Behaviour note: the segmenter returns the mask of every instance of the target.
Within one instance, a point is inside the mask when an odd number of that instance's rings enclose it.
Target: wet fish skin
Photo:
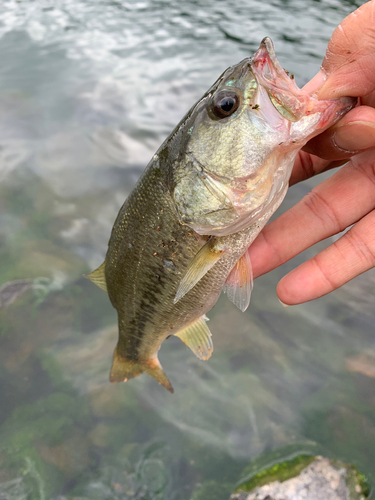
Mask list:
[[[173,393],[172,387],[158,360],[157,353],[163,341],[172,334],[179,336],[202,360],[211,356],[212,344],[204,315],[214,306],[233,268],[245,260],[241,258],[285,196],[295,155],[308,139],[330,125],[353,106],[353,100],[315,101],[298,89],[278,64],[270,39],[265,39],[255,55],[228,69],[181,121],[157,152],[120,210],[113,227],[105,263],[88,277],[107,291],[112,304],[118,313],[119,339],[114,355],[110,378],[114,382],[126,381],[146,371]],[[225,118],[213,116],[214,101],[224,93],[237,95],[237,109]],[[248,279],[252,271],[242,274]],[[240,295],[242,285],[237,283]]]
[[[129,197],[120,212],[112,234],[106,259],[106,279],[110,300],[118,313],[119,339],[114,358],[114,363],[111,373],[111,380],[115,382],[133,378],[137,363],[143,365],[142,371],[146,371],[147,363],[152,360],[150,371],[156,362],[157,380],[171,390],[171,386],[164,378],[157,360],[157,352],[162,342],[168,337],[202,316],[214,306],[219,297],[226,279],[232,268],[268,220],[266,216],[248,229],[236,234],[223,237],[224,242],[231,250],[197,283],[195,287],[176,303],[174,301],[180,282],[189,264],[206,242],[206,238],[200,238],[186,225],[182,225],[177,222],[172,197],[160,181],[160,170],[157,164],[153,166],[154,176],[149,175]],[[116,362],[119,358],[126,359],[129,371],[124,371],[124,363],[119,370]],[[150,216],[143,219],[146,208],[150,210]],[[148,199],[148,193],[152,193],[152,201]],[[140,221],[139,225],[133,222]]]

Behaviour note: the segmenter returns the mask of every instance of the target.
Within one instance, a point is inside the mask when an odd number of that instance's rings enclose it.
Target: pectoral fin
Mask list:
[[[117,346],[113,357],[113,362],[110,374],[110,381],[116,383],[121,382],[125,382],[130,379],[134,378],[145,372],[154,378],[171,393],[174,393],[173,388],[162,367],[157,357],[151,359],[146,362],[135,362],[123,357],[118,352]]]
[[[176,336],[180,338],[193,352],[197,357],[203,360],[207,360],[211,355],[213,351],[213,345],[211,337],[211,333],[206,323],[208,319],[206,316],[203,316],[197,320],[197,321],[180,331],[174,334]]]
[[[215,241],[211,239],[199,250],[188,266],[185,274],[181,281],[174,300],[175,304],[194,287],[198,282],[220,259],[223,255],[225,251],[224,249],[220,249],[215,246]]]
[[[246,251],[244,255],[238,260],[228,277],[223,289],[224,292],[227,293],[229,299],[243,312],[246,310],[250,302],[251,292],[253,288],[253,276],[251,263],[248,251]]]
[[[101,265],[100,267],[93,271],[89,274],[85,275],[84,276],[89,279],[95,284],[99,287],[106,292],[107,292],[107,286],[105,276],[105,262],[106,264],[105,260]]]

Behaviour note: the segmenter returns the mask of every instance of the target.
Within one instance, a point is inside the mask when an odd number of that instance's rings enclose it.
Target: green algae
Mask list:
[[[300,455],[290,460],[274,464],[270,467],[256,473],[248,480],[242,483],[236,488],[235,492],[240,491],[252,491],[254,488],[259,487],[274,481],[278,481],[282,482],[297,476],[299,473],[315,460],[315,456],[307,455]]]
[[[70,395],[62,393],[55,393],[30,405],[19,406],[10,416],[7,421],[3,424],[0,436],[1,444],[1,448],[5,450],[11,459],[17,458],[24,455],[24,450],[29,448],[38,439],[43,439],[47,444],[52,446],[58,444],[64,439],[66,431],[77,423],[85,423],[89,417],[86,405],[82,404],[82,401]]]
[[[333,466],[338,469],[345,468],[346,474],[345,480],[350,494],[350,500],[360,500],[364,497],[368,499],[371,492],[371,489],[367,479],[366,475],[359,471],[355,466],[351,464],[347,464],[339,460],[331,460],[330,461]]]
[[[288,460],[274,464],[251,475],[249,479],[243,482],[236,488],[235,492],[243,491],[250,492],[259,487],[276,481],[283,482],[298,476],[301,472],[319,457],[304,454]],[[345,481],[350,494],[350,500],[362,500],[369,498],[370,488],[366,476],[362,473],[353,465],[345,463],[339,460],[330,459],[331,465],[338,470],[345,469]]]
[[[50,498],[52,494],[59,492],[67,478],[72,479],[80,474],[84,468],[88,466],[87,450],[83,431],[79,430],[81,425],[87,425],[89,416],[86,405],[74,396],[63,393],[54,393],[37,401],[31,405],[24,405],[16,408],[2,426],[0,435],[1,451],[6,458],[2,466],[3,470],[8,470],[10,474],[12,470],[22,471],[24,485],[28,493],[27,499]]]

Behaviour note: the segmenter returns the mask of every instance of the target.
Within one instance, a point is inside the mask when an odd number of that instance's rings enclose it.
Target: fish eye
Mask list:
[[[219,119],[227,117],[231,115],[238,109],[240,102],[238,95],[234,91],[224,90],[214,95],[212,99],[210,104],[210,108],[214,117]]]

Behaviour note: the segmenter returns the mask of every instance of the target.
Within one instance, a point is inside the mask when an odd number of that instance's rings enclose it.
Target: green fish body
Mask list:
[[[119,339],[115,349],[110,378],[112,382],[126,381],[146,372],[172,393],[173,389],[158,360],[157,353],[163,341],[171,335],[177,335],[200,359],[209,359],[213,349],[205,314],[214,306],[222,290],[242,311],[248,307],[252,285],[252,272],[247,250],[285,196],[294,159],[298,151],[309,139],[329,126],[353,106],[353,100],[348,98],[329,101],[317,101],[298,88],[281,67],[275,56],[271,40],[267,37],[253,56],[228,69],[188,113],[159,149],[120,210],[112,230],[105,262],[87,277],[107,291],[112,304],[118,313]]]

